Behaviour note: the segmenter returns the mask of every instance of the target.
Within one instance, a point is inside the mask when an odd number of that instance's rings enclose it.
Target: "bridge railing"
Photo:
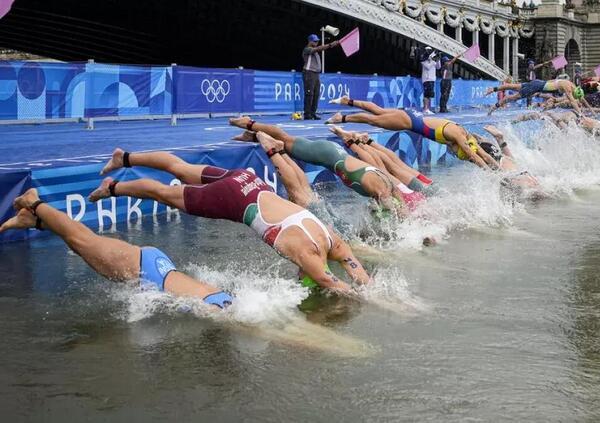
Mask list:
[[[285,114],[303,110],[302,74],[297,72],[276,72],[241,69],[214,69],[183,66],[139,66],[94,63],[16,62],[0,62],[0,121],[18,123],[62,120],[93,119],[110,119],[232,115],[244,113],[263,114]],[[420,107],[422,100],[422,85],[418,79],[411,77],[395,77],[371,75],[338,74],[323,74],[319,102],[319,111],[340,110],[340,106],[328,104],[330,100],[346,94],[358,99],[369,99],[383,106],[401,108]],[[494,103],[494,99],[482,97],[486,88],[496,83],[492,81],[477,81],[455,80],[449,106],[468,107]]]

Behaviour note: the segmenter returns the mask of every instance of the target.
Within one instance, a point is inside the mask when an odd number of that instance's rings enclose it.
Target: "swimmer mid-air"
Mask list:
[[[192,165],[167,152],[129,153],[117,148],[111,159],[102,171],[102,175],[123,167],[141,166],[162,170],[172,174],[187,185],[171,186],[149,179],[143,179],[126,182],[120,182],[109,177],[90,196],[91,202],[114,196],[128,196],[145,199],[149,198],[176,208],[192,215],[214,219],[223,219],[246,224],[254,229],[268,245],[272,247],[281,255],[296,264],[304,274],[321,287],[340,293],[352,294],[351,286],[337,278],[328,268],[327,259],[339,262],[351,279],[359,284],[370,283],[370,278],[347,244],[334,231],[329,229],[309,211],[278,196],[264,181],[245,169],[228,170],[206,165]]]
[[[505,83],[497,87],[489,87],[485,95],[487,96],[495,92],[509,90],[518,91],[514,94],[505,96],[498,102],[490,108],[488,114],[490,114],[507,103],[515,101],[522,98],[527,98],[539,93],[560,93],[566,96],[573,109],[580,115],[581,111],[578,101],[584,97],[584,92],[582,88],[575,86],[571,81],[560,79],[547,81],[541,80],[534,80],[529,82],[519,83]]]
[[[516,160],[505,139],[504,135],[499,129],[492,125],[488,125],[483,128],[496,139],[497,145],[489,140],[479,135],[476,135],[481,148],[487,151],[500,165],[500,170],[508,174],[501,181],[502,186],[520,194],[524,194],[528,197],[534,199],[541,199],[548,196],[541,188],[538,180],[526,170],[522,170],[518,165]]]
[[[293,202],[310,210],[318,216],[329,222],[343,233],[350,229],[323,207],[323,201],[317,193],[313,191],[306,175],[296,162],[289,157],[285,150],[283,141],[277,140],[263,132],[257,134],[247,130],[232,139],[245,142],[258,142],[274,165],[288,193],[288,198]],[[400,162],[406,167],[392,151],[382,146],[378,146],[386,153],[380,152],[370,145],[364,144],[364,147],[371,148],[372,155],[363,150],[359,157],[369,164],[377,166],[381,169],[385,169],[384,161],[388,162],[388,166],[395,167],[395,162],[386,155],[388,154]],[[397,180],[392,174],[385,170],[386,174],[397,184],[403,199],[410,211],[414,210],[416,206],[425,200],[424,193],[413,191]],[[365,143],[376,144],[365,134],[346,133],[351,137],[357,136],[356,141],[346,142],[353,151],[360,150],[359,144],[361,144],[358,138],[366,136]],[[359,249],[362,253],[371,254],[379,254],[379,252],[364,244],[351,243],[353,249]],[[425,237],[423,245],[432,245],[436,241],[431,237]],[[408,168],[415,174],[431,183],[427,178],[415,170]],[[332,128],[332,132],[342,131],[339,134],[347,134],[340,128]],[[384,159],[376,162],[375,157],[379,154]],[[342,225],[346,227],[338,228]]]
[[[57,235],[94,270],[107,279],[118,282],[139,281],[142,287],[156,289],[178,296],[199,298],[209,305],[224,308],[231,304],[233,300],[229,294],[213,286],[195,279],[177,270],[173,263],[166,254],[154,247],[139,247],[120,240],[97,235],[84,225],[71,219],[64,213],[57,210],[40,200],[36,189],[32,188],[14,200],[14,207],[18,210],[18,214],[0,226],[0,233],[9,230],[35,228],[39,230],[48,229]]]
[[[600,121],[586,116],[580,116],[573,111],[553,112],[546,111],[544,112],[534,112],[523,114],[512,122],[516,123],[533,120],[545,120],[554,124],[561,129],[566,129],[571,121],[592,134],[600,130]]]
[[[363,123],[393,131],[410,130],[438,143],[445,144],[461,160],[468,160],[485,169],[497,168],[498,164],[484,151],[478,148],[476,139],[461,126],[447,119],[424,117],[419,113],[409,110],[385,109],[371,102],[350,99],[349,97],[345,96],[330,102],[359,108],[368,112],[345,115],[337,113],[326,122],[327,124],[350,123]]]
[[[247,116],[234,119],[230,119],[230,124],[251,131],[261,131],[284,143],[285,151],[294,158],[309,163],[325,167],[339,176],[343,183],[361,195],[373,198],[381,208],[401,216],[406,213],[402,196],[393,180],[382,170],[348,154],[340,145],[326,140],[309,140],[305,138],[291,136],[277,126],[260,123],[252,120]],[[422,188],[424,184],[407,174],[411,178],[415,179],[415,184]]]
[[[385,147],[380,145],[369,137],[368,133],[361,133],[346,131],[340,127],[333,125],[329,129],[340,138],[350,150],[354,152],[360,159],[383,170],[396,185],[405,203],[410,210],[414,210],[416,206],[425,200],[425,196],[422,192],[410,190],[400,179],[409,180],[416,179],[422,181],[425,179],[429,183],[427,192],[430,193],[434,190],[430,189],[432,181],[427,178],[405,164],[390,150]]]

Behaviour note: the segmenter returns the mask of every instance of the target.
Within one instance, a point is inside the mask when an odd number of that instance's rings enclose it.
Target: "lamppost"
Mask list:
[[[326,33],[331,35],[335,37],[339,35],[340,30],[338,28],[328,25],[321,28],[321,38],[322,46],[326,45],[325,44],[325,35]],[[325,73],[325,51],[323,50],[321,55],[322,55],[321,59],[322,65],[322,72],[320,73]]]

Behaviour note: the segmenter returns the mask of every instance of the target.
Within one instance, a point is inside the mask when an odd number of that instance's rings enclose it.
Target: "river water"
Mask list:
[[[509,143],[523,166],[538,177],[551,198],[536,202],[502,197],[497,177],[464,165],[435,169],[432,174],[441,187],[440,193],[407,222],[386,229],[386,237],[371,236],[367,242],[379,251],[358,253],[375,276],[376,285],[363,294],[370,300],[362,303],[311,295],[294,281],[295,270],[255,237],[251,230],[240,225],[175,215],[149,218],[111,234],[141,245],[150,244],[165,250],[181,268],[236,293],[237,303],[227,312],[214,315],[195,302],[111,284],[97,276],[56,238],[0,246],[0,410],[5,422],[34,421],[275,421],[600,421],[600,143],[574,128],[564,135],[542,126],[506,127]],[[363,210],[356,206],[361,200],[342,188],[323,187],[322,193],[335,207],[335,214],[358,227]],[[431,234],[439,241],[435,247],[421,247],[421,239]]]

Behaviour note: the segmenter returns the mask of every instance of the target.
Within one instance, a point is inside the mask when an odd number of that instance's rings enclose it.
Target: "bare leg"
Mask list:
[[[342,96],[341,98],[330,101],[330,103],[337,104],[347,105],[359,108],[370,113],[377,115],[395,111],[395,109],[387,109],[383,108],[372,102],[359,100],[352,100],[347,96]]]
[[[493,92],[511,90],[517,91],[521,89],[522,85],[523,84],[517,83],[504,83],[506,84],[502,84],[494,89],[494,87],[489,87],[486,91],[485,95],[487,96],[493,93]]]
[[[363,123],[389,130],[397,130],[395,131],[410,129],[412,125],[411,120],[405,112],[399,110],[392,113],[387,113],[379,115],[375,115],[364,113],[351,114],[345,116],[339,113],[330,118],[327,122],[333,124],[346,122],[349,123]]]
[[[516,94],[504,96],[501,100],[496,103],[495,105],[491,106],[488,112],[488,115],[490,115],[496,110],[500,108],[504,105],[509,102],[515,101],[521,98],[521,95],[518,93],[514,93]]]
[[[83,258],[89,266],[102,276],[115,281],[124,281],[138,278],[140,270],[140,248],[120,240],[104,237],[97,235],[84,225],[71,219],[65,214],[42,202],[36,209],[36,213],[43,223],[43,228],[47,228],[64,240],[71,249]],[[22,207],[17,217],[25,218],[23,214],[31,214],[27,209],[39,198],[35,189],[31,189],[15,201],[16,207]],[[35,226],[35,219],[32,214],[28,220],[32,219]]]
[[[200,184],[202,172],[206,165],[192,165],[172,154],[164,152],[149,152],[147,153],[129,153],[129,162],[131,166],[142,166],[165,171],[172,174],[183,182],[190,184]],[[123,157],[125,152],[121,149],[117,148],[113,153],[113,157],[109,161],[100,174],[104,174],[123,167]]]
[[[382,158],[384,156],[393,163],[394,167],[403,173],[407,173],[413,177],[420,175],[420,172],[419,172],[406,164],[392,151],[384,146],[374,142],[367,146],[368,149],[372,149],[378,151]],[[388,166],[387,161],[383,160],[387,167]]]
[[[270,157],[278,172],[287,191],[291,201],[303,207],[305,207],[314,200],[314,195],[306,179],[304,173],[302,173],[302,179],[299,179],[298,175],[293,166],[298,166],[290,159],[278,153]],[[263,132],[257,134],[260,143],[264,150],[268,151],[272,149],[279,151],[283,150],[284,146],[283,142],[275,139]]]
[[[144,199],[151,199],[178,209],[185,211],[184,200],[183,194],[184,190],[184,186],[170,186],[151,179],[139,179],[139,180],[127,182],[120,182],[114,187],[115,196],[129,196]],[[113,180],[109,177],[104,179],[100,186],[94,191],[89,196],[90,201],[95,202],[104,198],[109,198],[111,195],[109,187]]]
[[[249,117],[245,116],[238,118],[229,120],[230,125],[249,130],[256,132],[263,132],[278,140],[283,141],[286,145],[286,149],[289,144],[293,143],[294,137],[289,135],[282,129],[274,125],[264,124],[257,122],[252,123],[252,121]],[[251,125],[251,128],[248,127]]]

